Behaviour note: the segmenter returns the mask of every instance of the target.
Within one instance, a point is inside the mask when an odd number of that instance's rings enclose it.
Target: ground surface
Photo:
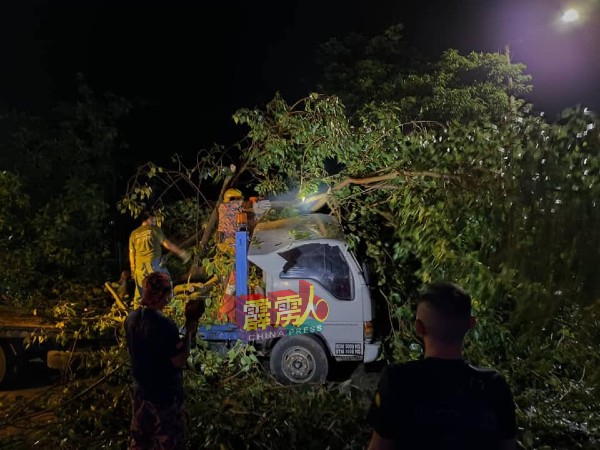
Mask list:
[[[51,428],[54,417],[51,412],[52,408],[53,398],[57,398],[61,388],[61,378],[60,372],[47,368],[42,360],[31,360],[24,366],[17,377],[0,388],[0,450],[25,450],[36,448],[37,432],[42,436]],[[383,363],[378,362],[367,365],[361,364],[343,364],[334,366],[329,376],[332,381],[343,381],[348,380],[368,393],[373,393],[377,385]],[[42,398],[47,406],[45,410],[37,410],[31,408],[31,403]]]
[[[36,432],[45,433],[44,427],[52,423],[53,417],[51,413],[44,411],[33,411],[28,407],[32,402],[41,397],[47,397],[50,404],[52,400],[52,392],[60,387],[55,383],[59,378],[59,373],[47,368],[44,362],[40,360],[28,361],[17,377],[5,383],[0,390],[0,449],[6,449],[17,450],[35,448]]]

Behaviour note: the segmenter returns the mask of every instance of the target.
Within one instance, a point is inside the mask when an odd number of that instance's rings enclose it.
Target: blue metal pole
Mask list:
[[[248,274],[247,249],[248,249],[248,231],[237,231],[235,234],[235,267],[236,275],[235,273],[236,299],[236,305],[247,297],[248,293],[248,284],[247,286]],[[236,308],[236,318],[237,316],[237,306]]]

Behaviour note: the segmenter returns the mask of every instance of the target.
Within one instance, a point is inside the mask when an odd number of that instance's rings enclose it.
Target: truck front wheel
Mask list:
[[[270,357],[270,367],[271,371],[278,381],[284,384],[297,384],[319,382],[325,381],[328,371],[328,360],[322,345],[316,340],[307,336],[288,336],[279,340],[272,349]]]

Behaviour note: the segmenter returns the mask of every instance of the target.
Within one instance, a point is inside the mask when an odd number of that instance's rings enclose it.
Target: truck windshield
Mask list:
[[[334,245],[315,243],[310,243],[278,254],[286,260],[279,278],[288,279],[310,279],[318,282],[335,297],[340,300],[352,300],[352,280],[349,267],[339,247]]]

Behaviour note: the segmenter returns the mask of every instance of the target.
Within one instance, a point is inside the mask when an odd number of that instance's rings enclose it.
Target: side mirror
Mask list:
[[[370,286],[370,280],[368,268],[365,262],[363,261],[361,264],[361,268],[363,276],[364,279],[367,286]]]

